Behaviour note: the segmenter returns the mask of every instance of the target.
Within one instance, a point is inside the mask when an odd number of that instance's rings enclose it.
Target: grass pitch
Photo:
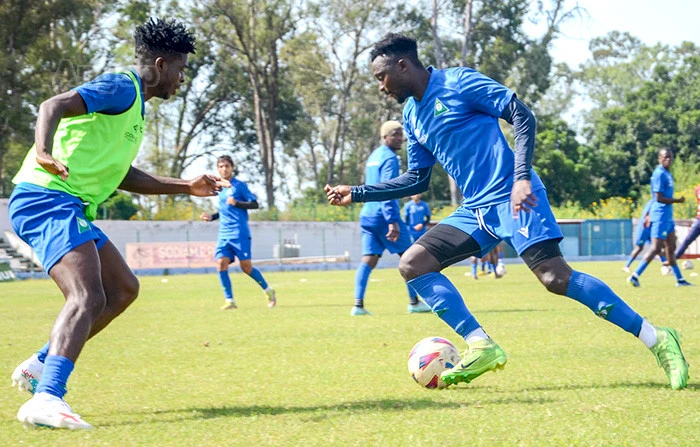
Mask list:
[[[477,281],[463,275],[467,268],[454,266],[446,271],[488,333],[504,348],[510,360],[502,372],[485,374],[469,385],[460,384],[441,391],[420,389],[408,375],[406,367],[407,354],[417,340],[432,335],[447,337],[464,350],[464,343],[437,317],[429,314],[407,315],[405,287],[395,269],[375,270],[367,290],[366,305],[374,317],[350,317],[355,271],[266,273],[266,279],[277,289],[278,307],[270,310],[258,286],[243,274],[232,274],[238,310],[221,312],[222,299],[216,274],[142,278],[141,296],[129,310],[87,345],[70,380],[67,402],[97,429],[88,433],[59,430],[25,430],[14,415],[29,395],[10,388],[10,375],[16,365],[44,343],[63,299],[52,281],[36,280],[0,284],[0,380],[6,384],[0,395],[0,445],[50,446],[532,446],[696,446],[700,441],[700,322],[698,318],[700,288],[675,288],[673,278],[660,276],[654,265],[642,278],[642,289],[628,287],[620,263],[581,263],[573,266],[602,278],[640,313],[656,324],[677,327],[683,334],[683,349],[691,365],[689,389],[673,392],[653,357],[638,340],[592,314],[577,302],[547,293],[523,265],[511,265],[505,278],[497,281],[487,276]]]

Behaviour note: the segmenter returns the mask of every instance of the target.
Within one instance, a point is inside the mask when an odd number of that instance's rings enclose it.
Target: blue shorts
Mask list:
[[[360,219],[362,238],[362,252],[363,256],[374,255],[381,256],[386,249],[393,254],[399,254],[405,252],[413,243],[408,226],[404,222],[399,222],[399,229],[400,233],[397,242],[392,242],[385,237],[388,232],[388,224],[384,223],[381,225],[370,225],[364,222]]]
[[[479,257],[483,257],[503,240],[515,249],[519,256],[528,248],[539,242],[555,239],[562,240],[563,236],[554,216],[547,198],[545,188],[533,192],[539,202],[530,212],[520,211],[517,217],[513,217],[510,201],[475,209],[471,209],[461,206],[454,212],[439,223],[455,227],[468,234],[478,243],[481,250]]]
[[[644,246],[646,243],[650,243],[651,239],[651,226],[645,228],[643,225],[639,225],[637,229],[636,236],[637,234],[636,241],[636,245],[640,246]]]
[[[252,256],[251,248],[252,244],[252,238],[235,239],[230,239],[218,240],[215,253],[215,259],[219,259],[223,257],[227,257],[232,261],[237,258],[239,261],[250,260]]]
[[[668,235],[675,230],[675,225],[674,221],[661,221],[653,222],[653,220],[650,226],[651,238],[662,239],[667,239]]]
[[[53,190],[27,183],[20,183],[14,189],[10,198],[9,207],[9,215],[14,232],[24,241],[31,246],[47,273],[68,252],[89,241],[94,241],[98,250],[108,241],[107,236],[96,226],[86,218],[84,213],[85,207],[80,199],[65,192]]]

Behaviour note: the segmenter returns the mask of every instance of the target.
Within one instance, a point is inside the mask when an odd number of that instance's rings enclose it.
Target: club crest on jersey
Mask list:
[[[434,117],[437,117],[445,113],[450,111],[450,109],[445,106],[437,97],[435,101],[434,112]]]
[[[88,222],[83,219],[79,217],[76,217],[77,222],[78,226],[78,230],[79,234],[81,234],[86,231],[90,229]]]

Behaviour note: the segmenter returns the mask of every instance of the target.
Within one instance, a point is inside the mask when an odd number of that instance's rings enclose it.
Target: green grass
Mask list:
[[[375,316],[350,318],[354,271],[266,273],[267,280],[278,290],[278,308],[266,309],[264,296],[251,279],[239,274],[232,275],[239,310],[219,312],[222,301],[216,275],[143,277],[140,298],[129,310],[87,345],[70,380],[67,402],[97,429],[90,432],[25,430],[16,419],[16,411],[29,396],[9,388],[9,376],[16,365],[43,344],[63,299],[51,281],[37,280],[0,284],[0,378],[6,385],[0,395],[0,445],[49,446],[496,446],[695,446],[700,438],[700,404],[698,370],[700,352],[699,287],[677,289],[672,278],[659,276],[657,267],[650,268],[638,290],[627,285],[619,263],[587,263],[574,265],[605,280],[642,314],[658,324],[676,327],[683,333],[684,351],[691,365],[689,389],[674,392],[652,356],[634,337],[599,319],[578,303],[547,293],[523,265],[512,265],[503,280],[483,278],[477,282],[464,276],[465,267],[445,271],[463,293],[471,310],[507,353],[510,361],[503,372],[486,374],[469,385],[454,386],[442,391],[421,389],[410,378],[405,367],[408,351],[418,339],[433,335],[445,336],[463,349],[465,344],[438,318],[430,314],[406,315],[406,290],[395,268],[374,271],[365,302]]]

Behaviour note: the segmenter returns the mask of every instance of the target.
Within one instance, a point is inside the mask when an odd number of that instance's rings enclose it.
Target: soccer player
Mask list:
[[[674,181],[669,169],[674,158],[671,149],[663,148],[658,151],[658,160],[659,164],[652,173],[651,181],[652,203],[650,214],[651,225],[650,226],[651,246],[635,271],[627,280],[634,287],[640,287],[639,278],[656,255],[661,253],[663,247],[667,256],[668,264],[676,278],[676,286],[689,286],[693,285],[684,279],[676,261],[675,251],[676,245],[675,225],[673,219],[673,203],[681,203],[685,202],[685,197],[674,198]]]
[[[459,208],[433,228],[408,249],[400,261],[399,270],[405,279],[431,307],[434,313],[465,339],[468,347],[459,364],[441,375],[446,384],[471,381],[485,372],[501,368],[507,363],[506,354],[488,335],[468,309],[458,290],[440,270],[470,256],[483,256],[503,239],[511,244],[540,281],[550,292],[566,296],[582,303],[598,315],[637,337],[650,349],[666,373],[673,389],[687,387],[688,366],[681,351],[678,333],[674,330],[654,326],[634,311],[605,284],[592,276],[571,269],[562,256],[559,247],[562,235],[548,203],[544,185],[531,167],[535,138],[535,117],[513,91],[470,68],[425,69],[418,58],[416,40],[399,34],[387,34],[371,51],[372,69],[381,91],[401,103],[406,102],[403,113],[404,129],[408,139],[408,171],[397,178],[374,185],[324,187],[330,204],[341,206],[354,202],[382,200],[425,191],[428,186],[433,164],[438,160],[461,188],[464,200]],[[515,149],[511,151],[499,126],[499,117],[514,125]]]
[[[351,310],[351,316],[372,315],[364,307],[364,296],[371,272],[376,266],[379,258],[385,250],[400,256],[411,246],[412,242],[408,227],[401,219],[398,200],[386,200],[379,202],[366,203],[360,213],[360,223],[362,235],[362,243],[363,255],[356,272],[355,285],[355,304]],[[383,144],[374,150],[367,160],[365,172],[365,184],[370,185],[392,179],[399,175],[399,159],[396,153],[401,150],[404,139],[403,127],[398,121],[387,121],[380,127],[380,134]],[[408,312],[415,313],[430,312],[430,308],[420,299],[411,287],[407,285],[409,297]]]
[[[33,397],[20,408],[17,417],[25,425],[75,429],[93,428],[63,401],[69,376],[86,341],[101,331],[137,298],[139,282],[113,244],[100,229],[91,222],[96,216],[97,207],[117,189],[146,194],[188,194],[198,196],[215,196],[223,184],[218,177],[203,175],[191,180],[162,177],[147,173],[131,165],[139,150],[144,130],[144,103],[154,97],[169,99],[185,80],[188,54],[195,52],[195,37],[180,21],[151,20],[135,29],[135,70],[103,75],[70,91],[56,95],[43,102],[39,108],[35,134],[35,141],[13,181],[16,185],[9,201],[9,214],[14,231],[33,248],[45,269],[64,295],[65,302],[54,323],[48,343],[34,355],[19,365],[12,375],[13,384],[32,393]]]
[[[217,169],[222,179],[230,182],[231,186],[222,189],[218,194],[219,212],[212,214],[202,213],[200,219],[209,222],[220,218],[220,224],[215,255],[219,277],[224,293],[225,303],[221,310],[231,310],[237,308],[233,297],[232,286],[228,270],[230,264],[234,259],[238,258],[241,270],[258,283],[263,290],[267,299],[268,307],[273,308],[276,304],[275,290],[270,287],[259,270],[252,266],[251,257],[251,236],[248,224],[248,210],[260,208],[256,197],[249,189],[246,183],[234,178],[234,164],[231,156],[225,155],[218,158],[217,163]]]
[[[695,186],[695,193],[698,204],[696,217],[689,231],[680,247],[677,250],[675,254],[675,258],[678,259],[683,255],[688,246],[700,236],[700,185]]]
[[[650,215],[651,207],[653,203],[653,199],[647,202],[644,207],[637,226],[636,231],[635,247],[631,253],[626,264],[622,269],[625,272],[629,273],[631,264],[642,251],[645,244],[647,243],[651,243],[651,220]],[[665,264],[667,260],[663,253],[659,253],[660,261]]]
[[[414,241],[418,240],[427,230],[426,226],[430,222],[431,216],[430,206],[425,202],[421,200],[421,194],[416,194],[411,196],[411,200],[406,203],[403,209],[404,219],[409,228]]]

